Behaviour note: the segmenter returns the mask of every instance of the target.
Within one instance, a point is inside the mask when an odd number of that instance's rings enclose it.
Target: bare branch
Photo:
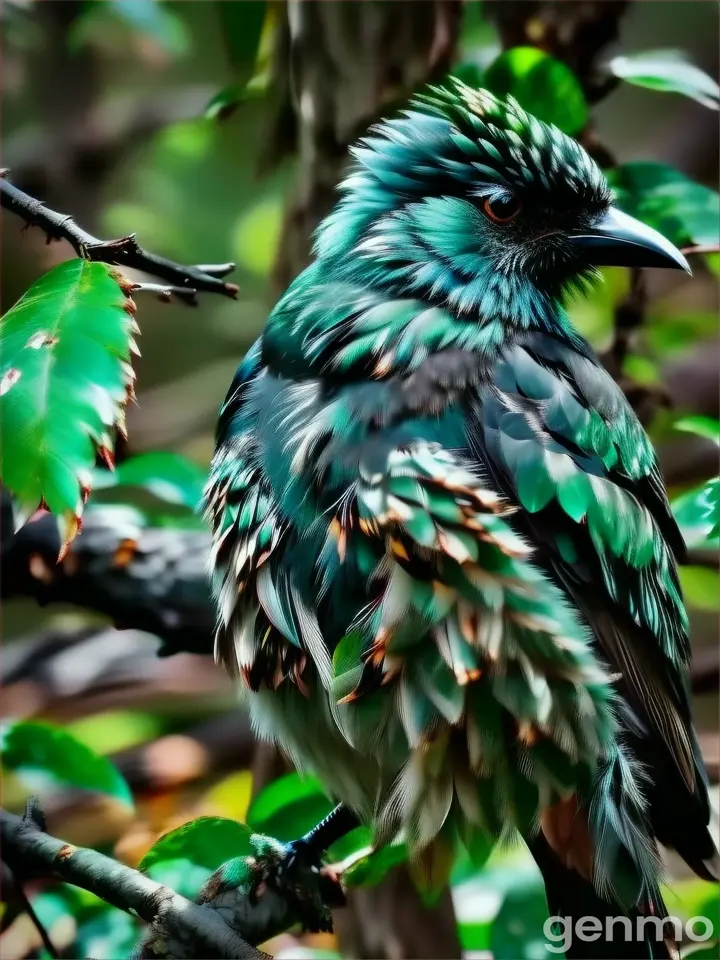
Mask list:
[[[46,233],[48,240],[65,239],[72,245],[79,257],[92,261],[122,266],[142,271],[165,281],[189,304],[195,304],[194,292],[215,292],[235,299],[239,289],[236,284],[225,282],[221,279],[234,269],[234,264],[185,266],[145,250],[139,245],[134,234],[113,240],[103,241],[78,226],[70,216],[54,211],[10,183],[6,178],[7,170],[0,173],[0,205],[21,217],[29,226],[38,226]]]
[[[32,818],[18,816],[0,810],[0,832],[4,860],[19,876],[28,875],[56,878],[90,891],[112,905],[138,916],[151,924],[173,932],[175,945],[184,944],[184,953],[176,952],[174,956],[228,958],[232,960],[268,960],[268,956],[249,944],[223,919],[221,911],[190,901],[133,869],[93,850],[73,846],[45,833]]]
[[[197,290],[193,288],[181,288],[175,286],[144,282],[131,285],[131,292],[136,293],[148,292],[156,294],[158,299],[164,302],[169,302],[174,295],[183,300],[189,305],[193,306],[197,305],[196,296]]]

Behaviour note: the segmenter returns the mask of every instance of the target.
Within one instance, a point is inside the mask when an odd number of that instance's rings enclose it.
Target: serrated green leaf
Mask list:
[[[248,825],[254,832],[267,835],[284,842],[297,839],[314,826],[328,814],[334,805],[325,793],[319,779],[312,777],[301,778],[298,774],[293,772],[275,780],[263,789],[251,803],[247,818]]]
[[[717,109],[720,101],[720,88],[715,80],[698,67],[688,61],[681,53],[671,50],[660,50],[615,57],[609,62],[608,68],[611,73],[631,84],[655,90],[683,94],[712,109]]]
[[[93,488],[97,490],[126,486],[140,487],[146,489],[159,499],[195,510],[200,502],[207,472],[191,461],[181,455],[169,452],[154,452],[138,455],[122,463],[113,471],[102,469],[96,470],[93,475]]]
[[[617,196],[618,204],[623,210],[655,228],[679,247],[691,245],[716,246],[720,243],[720,199],[717,192],[693,181],[680,172],[665,164],[645,162],[636,162],[621,165],[607,172],[608,179]]]
[[[253,849],[250,842],[251,832],[246,825],[227,818],[209,817],[200,817],[160,837],[147,853],[138,868],[156,881],[167,885],[184,896],[194,899],[211,874],[228,861],[252,855]]]
[[[498,96],[513,95],[526,110],[545,122],[554,124],[568,134],[576,134],[584,127],[588,119],[589,111],[581,85],[570,67],[535,47],[522,46],[507,50],[494,60],[485,74],[484,85]]]
[[[113,427],[123,423],[125,404],[135,376],[129,364],[132,335],[131,303],[123,291],[116,272],[105,264],[76,259],[61,264],[40,278],[0,321],[0,475],[4,484],[15,494],[22,513],[30,513],[44,501],[49,509],[61,517],[67,543],[76,535],[98,448],[111,455]]]
[[[720,421],[710,417],[698,415],[681,418],[675,424],[675,429],[702,437],[712,441],[716,444],[720,446]]]
[[[106,794],[131,807],[133,802],[129,786],[112,763],[63,730],[45,723],[33,722],[9,722],[0,729],[0,745],[3,768],[16,773],[33,787],[57,789],[63,787],[71,787]]]

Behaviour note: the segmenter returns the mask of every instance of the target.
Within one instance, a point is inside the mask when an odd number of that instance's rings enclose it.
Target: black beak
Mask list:
[[[582,248],[584,255],[593,266],[659,267],[681,269],[691,274],[690,268],[683,254],[659,232],[614,207],[610,207],[599,222],[582,234],[569,236],[570,242]]]

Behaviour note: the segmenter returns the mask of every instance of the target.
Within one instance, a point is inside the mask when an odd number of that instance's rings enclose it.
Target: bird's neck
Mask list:
[[[571,342],[577,338],[560,303],[514,284],[502,275],[491,272],[465,280],[446,271],[430,283],[414,282],[407,272],[389,271],[355,256],[342,263],[319,260],[306,269],[292,284],[273,310],[263,336],[263,361],[278,374],[294,379],[322,377],[331,380],[382,379],[416,370],[426,357],[447,350],[460,350],[478,354],[489,363],[506,344],[532,330],[541,330]]]

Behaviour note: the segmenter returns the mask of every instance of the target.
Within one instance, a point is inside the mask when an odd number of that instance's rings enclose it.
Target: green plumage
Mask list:
[[[266,331],[242,363],[222,411],[206,502],[216,539],[214,562],[219,611],[216,655],[244,684],[254,725],[375,827],[378,843],[403,832],[435,876],[455,842],[488,846],[515,830],[549,844],[552,869],[574,873],[623,910],[661,909],[656,838],[677,848],[701,874],[716,853],[707,832],[707,790],[689,717],[687,686],[688,640],[674,557],[682,550],[651,445],[624,397],[561,308],[565,290],[592,277],[592,261],[570,241],[592,230],[611,207],[604,176],[576,143],[508,103],[460,85],[418,100],[403,117],[383,124],[357,150],[340,202],[318,231],[314,262],[296,279],[270,315]],[[568,817],[589,836],[589,859],[562,847],[558,818]],[[492,205],[519,208],[509,222],[496,222]]]

